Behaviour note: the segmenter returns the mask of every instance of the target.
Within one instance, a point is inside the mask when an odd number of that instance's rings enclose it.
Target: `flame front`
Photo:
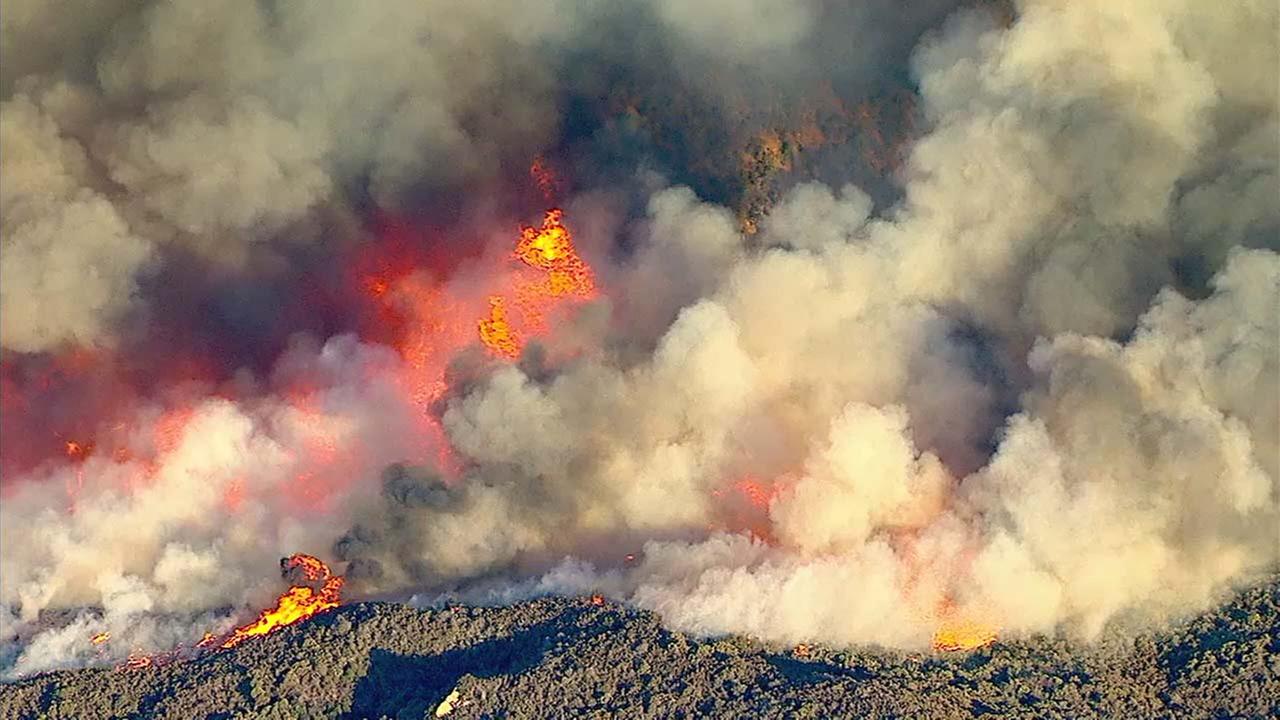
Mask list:
[[[300,568],[308,582],[323,582],[319,590],[307,585],[294,585],[281,595],[273,608],[263,611],[257,620],[235,630],[222,644],[221,648],[230,648],[251,637],[264,635],[285,626],[299,622],[324,611],[337,607],[340,603],[340,595],[344,582],[344,577],[332,575],[325,564],[313,556],[296,553],[285,562],[285,568]]]

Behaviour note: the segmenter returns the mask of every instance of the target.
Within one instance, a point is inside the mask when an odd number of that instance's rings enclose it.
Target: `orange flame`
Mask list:
[[[286,626],[299,622],[319,613],[337,607],[340,603],[340,595],[344,582],[344,577],[332,575],[325,564],[313,556],[302,554],[294,554],[283,563],[285,568],[300,568],[308,582],[323,582],[319,591],[308,585],[294,585],[281,595],[273,608],[262,611],[258,619],[235,630],[222,644],[221,648],[231,648],[249,638],[266,634]]]
[[[932,646],[935,651],[945,652],[974,650],[993,644],[997,638],[998,631],[993,627],[971,619],[963,618],[957,618],[945,621],[935,632],[932,639]]]
[[[590,296],[594,290],[594,280],[591,270],[576,252],[571,234],[562,221],[564,211],[554,208],[546,211],[540,228],[526,226],[521,228],[521,236],[515,251],[516,257],[528,266],[545,271],[549,274],[544,287],[548,295],[555,297],[574,295],[582,297]]]
[[[767,480],[750,475],[745,475],[724,486],[711,491],[711,496],[716,499],[721,518],[720,522],[712,525],[713,529],[734,532],[744,532],[767,543],[775,542],[773,526],[768,514],[770,506],[777,497],[791,487],[795,480],[789,475],[783,475]]]
[[[983,621],[971,614],[965,614],[958,610],[950,599],[944,599],[939,609],[940,622],[933,635],[931,645],[936,652],[972,651],[990,645],[997,639],[998,630],[996,626]]]
[[[95,634],[90,638],[90,642],[94,645],[100,645],[106,642],[110,639],[111,635],[110,631],[104,631]]]
[[[595,295],[595,280],[590,266],[578,255],[571,232],[563,223],[563,210],[555,208],[546,211],[540,227],[523,226],[513,255],[524,267],[513,275],[514,314],[504,295],[496,294],[489,296],[490,316],[477,324],[481,343],[497,356],[512,359],[518,357],[524,346],[524,337],[538,334],[545,330],[546,317],[558,304],[567,299],[589,299]]]
[[[491,296],[489,300],[490,306],[490,314],[488,318],[479,322],[478,326],[481,342],[496,354],[513,359],[518,357],[521,348],[521,344],[514,333],[507,318],[504,298],[500,296]]]
[[[137,670],[149,667],[153,664],[154,660],[151,656],[138,653],[131,653],[125,661],[116,666],[116,670]]]

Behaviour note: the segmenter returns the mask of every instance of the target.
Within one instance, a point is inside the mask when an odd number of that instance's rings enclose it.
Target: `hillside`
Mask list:
[[[820,647],[770,648],[746,638],[698,639],[663,629],[656,615],[581,599],[547,598],[509,607],[424,610],[388,603],[356,603],[281,632],[191,661],[135,670],[91,669],[50,673],[0,687],[0,717],[49,719],[127,717],[196,718],[433,717],[442,701],[455,692],[450,718],[589,717],[832,717],[869,716],[965,718],[990,714],[1008,717],[1259,717],[1280,715],[1280,583],[1279,579],[1164,634],[1140,637],[1119,649],[1079,650],[1057,641],[999,644],[973,653],[943,656],[838,651]]]

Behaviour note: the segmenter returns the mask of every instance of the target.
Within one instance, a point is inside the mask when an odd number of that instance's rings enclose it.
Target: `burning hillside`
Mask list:
[[[780,646],[965,655],[1020,641],[1087,646],[1146,632],[1207,610],[1276,569],[1280,489],[1280,163],[1275,4],[1248,1],[1206,12],[1195,3],[806,1],[444,2],[231,4],[81,1],[55,18],[43,3],[10,2],[0,23],[0,666],[8,679],[88,665],[152,669],[251,649],[285,627],[324,623],[364,600],[511,605],[550,595],[652,612],[674,633],[747,636]]]

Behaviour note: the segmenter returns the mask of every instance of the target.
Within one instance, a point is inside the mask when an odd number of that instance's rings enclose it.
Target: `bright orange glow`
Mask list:
[[[940,601],[936,614],[938,625],[932,637],[932,646],[935,651],[943,652],[966,651],[978,649],[990,645],[997,639],[998,627],[982,619],[971,611],[963,611],[957,607],[950,597],[945,597]]]
[[[546,212],[540,229],[526,226],[521,229],[521,236],[515,251],[516,257],[528,266],[548,272],[548,277],[543,287],[547,293],[553,297],[575,296],[588,297],[594,292],[594,279],[590,268],[577,254],[571,233],[563,224],[563,210],[553,208]]]
[[[770,484],[751,477],[746,477],[735,482],[733,488],[754,507],[766,510],[782,489],[782,485],[777,483]]]
[[[249,638],[266,634],[281,628],[301,621],[339,605],[344,578],[330,574],[328,567],[320,560],[310,555],[294,554],[284,564],[289,568],[300,568],[309,582],[321,582],[323,586],[318,590],[308,585],[294,585],[279,597],[274,607],[263,611],[255,621],[236,629],[222,644],[221,648],[231,648]]]
[[[489,317],[480,321],[478,327],[481,342],[496,356],[513,359],[520,355],[526,338],[544,333],[547,329],[547,317],[565,301],[589,299],[595,295],[595,281],[591,268],[577,253],[571,232],[563,223],[563,210],[553,208],[546,212],[540,227],[523,226],[513,255],[522,264],[509,277],[510,294],[515,295],[514,307],[506,303],[506,295],[494,294],[489,296],[490,310]]]
[[[996,640],[998,633],[996,628],[974,620],[965,618],[952,618],[945,621],[935,632],[932,639],[932,646],[934,650],[944,652],[973,650],[990,645]]]
[[[768,481],[748,474],[739,478],[723,488],[712,490],[711,494],[716,500],[722,524],[713,524],[712,529],[746,533],[768,543],[774,542],[773,526],[768,514],[771,503],[794,482],[792,476],[786,474]]]
[[[501,356],[514,359],[520,354],[521,344],[514,333],[508,320],[504,298],[500,296],[491,296],[489,300],[490,306],[490,314],[488,318],[479,322],[478,327],[481,342],[492,351]]]

